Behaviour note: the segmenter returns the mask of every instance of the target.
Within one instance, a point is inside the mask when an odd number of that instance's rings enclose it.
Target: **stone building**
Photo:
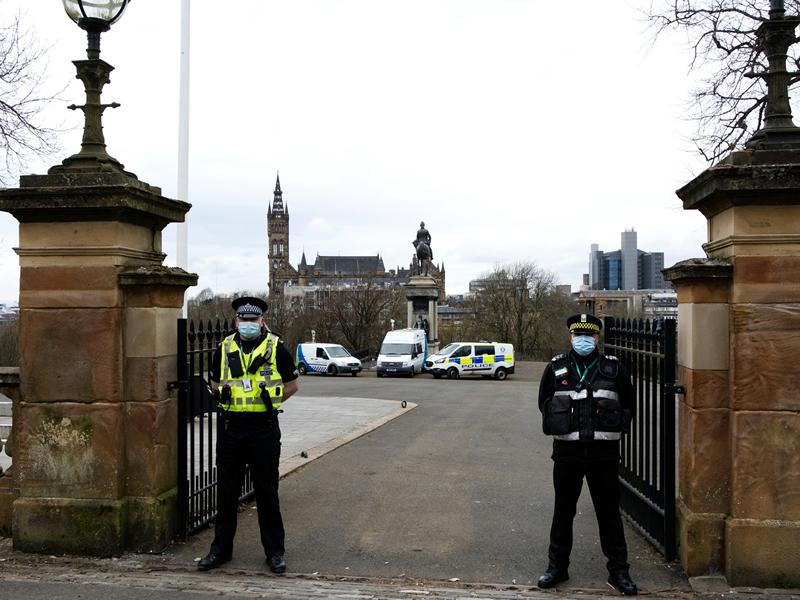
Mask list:
[[[289,296],[299,298],[324,290],[350,289],[365,285],[369,282],[379,287],[391,289],[407,283],[414,272],[416,255],[412,257],[408,268],[386,269],[381,254],[371,255],[345,256],[317,255],[313,263],[309,264],[304,251],[297,267],[292,266],[289,261],[290,230],[288,205],[284,204],[278,175],[273,195],[273,200],[267,212],[269,296]],[[429,273],[438,284],[441,299],[445,297],[445,265],[429,265]]]

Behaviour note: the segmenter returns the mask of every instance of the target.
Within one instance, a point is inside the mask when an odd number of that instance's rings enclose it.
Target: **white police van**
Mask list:
[[[426,371],[430,372],[436,379],[446,376],[450,379],[457,379],[462,376],[469,375],[480,375],[486,378],[493,377],[499,380],[503,380],[515,371],[514,350],[513,345],[508,343],[486,342],[455,342],[448,345],[435,354],[428,357],[425,363]]]
[[[424,370],[424,364],[427,354],[427,340],[425,331],[421,329],[407,328],[387,332],[380,349],[376,368],[378,377],[385,375],[405,374],[412,377]]]
[[[356,377],[363,368],[361,362],[350,354],[344,347],[338,344],[324,343],[302,343],[297,346],[295,360],[298,372],[302,375],[309,373],[317,373],[335,375],[342,373],[349,373]]]

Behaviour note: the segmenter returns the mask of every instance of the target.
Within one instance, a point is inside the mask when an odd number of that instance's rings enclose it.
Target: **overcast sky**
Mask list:
[[[191,11],[191,66],[189,200],[189,269],[201,277],[191,296],[207,286],[219,292],[267,288],[266,214],[278,170],[290,216],[290,261],[296,266],[304,249],[309,262],[317,255],[381,254],[387,269],[408,265],[413,252],[411,242],[422,219],[431,233],[434,261],[446,264],[448,294],[467,291],[468,282],[499,264],[531,260],[576,289],[587,269],[590,243],[610,252],[619,248],[622,230],[636,228],[640,250],[665,252],[665,265],[703,254],[707,222],[697,211],[684,211],[673,191],[706,167],[688,141],[694,127],[684,119],[692,85],[687,49],[678,35],[653,45],[641,10],[650,0],[574,0],[242,0],[223,2],[193,1]],[[136,0],[102,40],[102,58],[116,67],[102,100],[121,102],[121,108],[106,111],[104,122],[108,151],[141,179],[177,197],[180,0]],[[50,49],[48,73],[52,87],[68,86],[49,116],[70,129],[62,137],[63,152],[45,162],[31,162],[26,172],[39,172],[80,149],[82,116],[65,105],[84,101],[71,61],[85,56],[86,35],[69,20],[58,0],[0,0],[3,19],[21,9],[24,21]],[[18,293],[17,221],[0,212],[0,299],[16,300]],[[175,225],[164,230],[166,264],[175,265]]]

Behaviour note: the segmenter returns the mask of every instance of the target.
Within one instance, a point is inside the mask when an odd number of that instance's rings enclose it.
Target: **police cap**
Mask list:
[[[232,306],[238,317],[249,319],[253,319],[261,316],[267,310],[267,303],[260,299],[260,298],[243,296],[232,301]]]
[[[576,314],[568,318],[566,322],[569,331],[576,334],[589,335],[598,333],[599,334],[602,328],[602,321],[593,315],[589,314]]]

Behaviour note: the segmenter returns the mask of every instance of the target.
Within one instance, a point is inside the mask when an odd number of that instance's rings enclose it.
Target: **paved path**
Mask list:
[[[311,397],[298,394],[283,404],[284,413],[280,417],[282,440],[280,471],[282,477],[342,445],[351,441],[416,407],[413,402],[402,408],[401,401],[342,397]],[[213,450],[215,445],[217,416],[212,414],[211,420],[196,418],[194,424],[194,456],[196,473],[202,472],[207,464],[213,464]]]
[[[543,591],[531,586],[492,584],[478,584],[355,577],[325,577],[315,574],[274,576],[264,570],[254,571],[227,568],[207,573],[198,573],[192,566],[171,564],[167,557],[154,555],[135,555],[114,559],[100,559],[23,555],[10,551],[10,540],[0,540],[0,600],[73,600],[77,598],[85,600],[205,600],[214,595],[233,600],[260,598],[271,600],[315,600],[326,599],[349,600],[403,600],[425,599],[448,600],[564,600],[609,599],[621,597],[608,589],[578,589]],[[648,597],[663,600],[766,600],[770,599],[791,600],[800,598],[797,591],[741,589],[702,593],[689,591],[669,590],[647,593]]]
[[[283,404],[284,414],[280,416],[282,445],[280,473],[284,476],[303,465],[365,434],[416,407],[416,403],[408,403],[404,409],[399,401],[335,396],[319,397],[304,396],[301,392]],[[308,456],[302,457],[300,452],[305,452]]]

